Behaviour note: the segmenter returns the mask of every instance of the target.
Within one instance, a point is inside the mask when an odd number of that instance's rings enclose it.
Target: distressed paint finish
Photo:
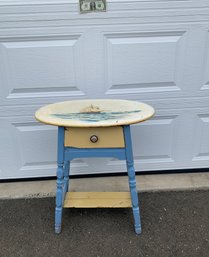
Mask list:
[[[55,231],[56,233],[60,233],[61,231],[62,211],[63,207],[64,193],[63,187],[64,179],[64,127],[59,127],[58,130],[58,147],[57,172],[57,181],[56,186],[57,184],[56,199],[55,218]]]
[[[136,187],[135,172],[134,167],[131,141],[130,126],[128,125],[123,126],[123,131],[125,143],[125,147],[121,148],[82,148],[66,147],[64,146],[65,128],[60,126],[58,129],[58,156],[57,183],[56,203],[55,220],[55,232],[60,234],[61,230],[62,212],[63,207],[77,207],[82,205],[92,207],[97,207],[97,205],[101,207],[108,207],[108,202],[110,207],[125,207],[129,207],[129,202],[124,198],[124,204],[120,205],[117,200],[106,199],[103,204],[101,202],[99,205],[97,199],[94,205],[91,198],[91,200],[88,199],[86,205],[83,204],[84,199],[80,200],[74,200],[74,203],[70,204],[68,195],[69,171],[70,161],[76,158],[106,157],[114,157],[122,160],[126,160],[129,180],[131,199],[135,225],[135,232],[140,235],[141,229],[140,214],[138,202],[138,197]]]
[[[138,234],[142,233],[141,232],[141,226],[140,213],[138,200],[138,196],[136,188],[136,183],[135,174],[133,157],[132,148],[131,134],[130,130],[130,126],[126,126],[128,125],[124,126],[124,135],[126,147],[125,146],[126,157],[126,161],[128,174],[129,180],[129,185],[132,201],[132,207],[135,225],[135,232]]]
[[[115,127],[111,127],[103,128],[105,127],[93,128],[76,128],[74,127],[66,128],[65,133],[65,146],[67,147],[88,148],[111,148],[111,147],[115,148],[119,147],[123,148],[125,145],[124,143],[123,130],[121,126],[113,126]],[[98,141],[94,143],[89,139],[94,135],[98,137]]]
[[[66,194],[64,205],[64,208],[130,208],[131,206],[131,199],[130,192],[70,192]]]
[[[65,161],[64,164],[64,191],[65,193],[68,192],[69,184],[69,179],[70,165],[70,161]]]
[[[36,112],[36,119],[44,123],[58,126],[58,148],[57,171],[57,187],[56,198],[55,221],[55,232],[60,234],[61,230],[62,212],[63,207],[71,206],[68,199],[70,194],[68,194],[70,161],[76,158],[111,157],[126,161],[129,180],[129,184],[135,229],[136,234],[141,234],[140,209],[139,211],[138,196],[136,186],[135,174],[133,158],[131,137],[130,124],[141,122],[148,119],[154,115],[154,109],[150,106],[146,104],[127,100],[90,99],[88,100],[77,100],[58,103],[53,104],[43,107]],[[125,200],[119,201],[108,199],[103,204],[98,202],[102,199],[98,199],[95,206],[112,207],[118,207],[124,201],[125,205],[130,204]],[[86,206],[94,206],[91,199],[87,198],[89,202]],[[76,198],[75,202],[79,202],[78,206],[83,203],[83,199],[78,201]],[[91,140],[93,134],[97,141]]]
[[[141,102],[124,100],[116,99],[86,99],[84,100],[74,100],[50,104],[39,109],[35,114],[36,119],[41,122],[57,126],[72,127],[83,127],[87,128],[92,127],[107,127],[133,124],[136,123],[141,122],[146,120],[154,115],[154,110],[151,106]]]
[[[65,158],[71,160],[75,159],[76,158],[92,158],[94,157],[99,158],[104,157],[108,158],[109,157],[113,157],[122,160],[126,159],[125,158],[125,148],[85,148],[80,149],[78,148],[67,147],[65,153]]]

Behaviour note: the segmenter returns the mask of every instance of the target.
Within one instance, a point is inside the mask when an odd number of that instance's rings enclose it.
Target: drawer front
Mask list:
[[[115,127],[110,127],[88,128],[80,128],[76,127],[66,128],[65,131],[65,146],[67,147],[88,148],[124,148],[125,146],[124,142],[123,129],[120,125]]]

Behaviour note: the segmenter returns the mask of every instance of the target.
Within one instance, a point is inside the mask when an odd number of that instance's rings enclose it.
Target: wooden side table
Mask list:
[[[132,207],[135,227],[135,233],[141,234],[141,227],[140,214],[136,184],[132,148],[130,128],[130,124],[141,122],[146,120],[154,115],[154,109],[150,106],[146,104],[132,101],[120,100],[96,99],[98,100],[76,100],[57,103],[48,105],[39,109],[35,115],[37,120],[44,123],[58,126],[58,138],[57,181],[55,220],[55,232],[60,234],[61,230],[62,214],[63,207],[83,207],[87,208],[98,207],[112,207],[116,208],[125,207]],[[114,157],[122,160],[126,160],[129,182],[130,192],[68,192],[69,180],[69,175],[70,161],[76,158],[88,158],[90,157]]]

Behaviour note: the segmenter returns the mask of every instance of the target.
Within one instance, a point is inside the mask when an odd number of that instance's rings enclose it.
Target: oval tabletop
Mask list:
[[[123,100],[113,99],[93,99],[89,100],[74,100],[50,104],[39,109],[35,114],[36,119],[41,122],[57,126],[74,127],[98,127],[113,126],[126,125],[140,122],[144,121],[148,119],[154,115],[154,109],[150,106],[146,104],[134,101]]]

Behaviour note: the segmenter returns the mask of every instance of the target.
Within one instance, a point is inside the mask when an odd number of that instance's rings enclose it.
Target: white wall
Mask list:
[[[107,13],[101,13],[79,14],[77,1],[67,0],[0,0],[0,144],[0,178],[38,177],[56,175],[56,127],[43,125],[35,121],[33,114],[39,107],[48,103],[72,99],[89,98],[118,98],[142,101],[153,105],[156,110],[156,115],[153,119],[146,122],[132,127],[135,159],[135,166],[137,171],[209,167],[209,1],[199,0],[169,0],[165,1],[155,0],[107,0]],[[72,174],[84,174],[125,171],[125,166],[123,162],[111,159],[100,160],[76,160],[72,166]]]

